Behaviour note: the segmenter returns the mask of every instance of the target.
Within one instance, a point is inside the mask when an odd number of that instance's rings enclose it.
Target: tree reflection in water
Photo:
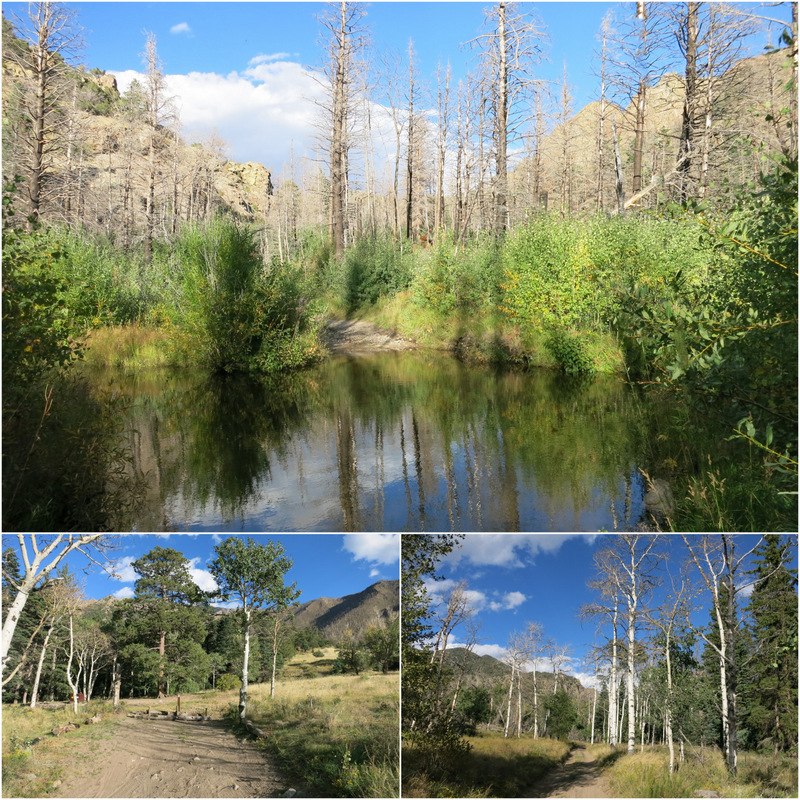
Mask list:
[[[638,400],[625,385],[613,379],[574,381],[552,371],[502,372],[467,366],[448,356],[413,353],[385,353],[374,356],[335,359],[302,373],[261,382],[244,376],[206,377],[182,373],[154,373],[132,381],[121,379],[122,389],[135,397],[127,427],[136,445],[137,468],[148,476],[148,509],[130,523],[134,529],[251,530],[613,530],[633,527],[643,514],[641,481],[636,476],[642,437]]]

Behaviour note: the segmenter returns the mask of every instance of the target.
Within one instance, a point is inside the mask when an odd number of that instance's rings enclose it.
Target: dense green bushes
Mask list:
[[[272,372],[299,366],[312,360],[318,355],[316,332],[308,325],[308,298],[303,296],[301,274],[295,267],[275,265],[265,269],[251,233],[228,218],[218,218],[206,226],[186,229],[174,246],[171,259],[173,271],[178,277],[180,302],[165,312],[181,347],[191,354],[190,361],[220,371]]]
[[[4,531],[99,530],[112,528],[114,516],[136,499],[136,479],[126,471],[127,455],[120,439],[115,405],[120,399],[93,395],[85,382],[67,369],[82,354],[78,342],[84,324],[70,302],[70,286],[63,280],[67,255],[48,235],[40,231],[26,232],[11,227],[13,186],[4,196],[3,299],[3,525]]]

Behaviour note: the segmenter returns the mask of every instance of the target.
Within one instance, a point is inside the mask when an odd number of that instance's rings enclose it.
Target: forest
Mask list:
[[[548,38],[533,10],[510,2],[486,6],[473,72],[455,85],[446,67],[421,75],[411,41],[407,53],[379,57],[360,3],[330,3],[319,19],[323,36],[317,77],[325,87],[318,142],[324,165],[286,165],[280,177],[259,164],[231,162],[221,141],[187,144],[152,33],[146,36],[142,78],[120,95],[113,76],[78,64],[79,23],[70,7],[42,2],[3,23],[3,530],[115,530],[126,511],[141,502],[151,478],[137,471],[120,420],[131,398],[87,376],[87,368],[115,367],[142,378],[152,367],[191,370],[270,383],[276,374],[300,371],[325,357],[324,326],[332,319],[359,317],[488,369],[553,369],[580,383],[608,373],[628,383],[646,410],[647,454],[644,472],[669,483],[675,501],[646,523],[662,530],[792,530],[797,516],[797,7],[786,24],[727,3],[620,3],[597,32],[596,102],[574,109],[567,70],[557,87],[536,78]],[[373,119],[380,109],[395,133],[388,173],[375,163]],[[744,57],[755,36],[761,55]]]
[[[199,589],[188,573],[189,561],[178,550],[157,546],[132,564],[137,576],[133,598],[92,600],[83,597],[77,576],[65,566],[32,593],[19,618],[4,662],[3,701],[35,706],[38,700],[83,696],[89,701],[96,695],[120,702],[120,698],[187,694],[206,689],[241,688],[245,656],[243,614],[209,604],[215,599]],[[275,589],[269,601],[270,613],[253,613],[248,636],[247,672],[252,683],[274,683],[286,663],[298,652],[317,650],[335,644],[341,647],[337,671],[355,673],[372,665],[385,671],[396,667],[396,657],[385,648],[390,632],[370,632],[346,642],[329,642],[314,626],[295,630],[288,613],[300,593],[293,587]],[[16,550],[10,546],[3,549],[3,593],[4,625],[26,573]],[[278,544],[269,563],[286,558]]]
[[[107,738],[119,720],[154,709],[223,720],[242,735],[263,738],[262,727],[278,728],[263,745],[270,758],[261,764],[262,773],[280,765],[281,773],[322,796],[396,796],[398,779],[397,690],[399,663],[399,622],[396,615],[381,622],[371,619],[356,630],[348,628],[333,643],[313,625],[295,626],[292,620],[301,590],[284,580],[294,561],[279,543],[263,539],[230,537],[217,544],[208,568],[220,588],[213,592],[200,590],[189,572],[190,561],[178,549],[156,546],[130,563],[136,577],[131,598],[86,599],[80,575],[66,562],[69,554],[84,554],[92,568],[114,569],[113,555],[120,537],[98,534],[39,537],[29,534],[14,546],[5,536],[2,560],[3,654],[3,779],[10,796],[41,796],[65,770],[70,751],[61,739],[70,724],[84,729],[85,714],[104,723]],[[131,748],[142,731],[119,733]],[[357,717],[360,733],[352,731]]]
[[[594,554],[594,573],[587,582],[595,599],[574,611],[595,631],[588,662],[593,685],[586,689],[567,671],[574,642],[555,641],[539,621],[520,621],[518,630],[510,635],[501,660],[471,655],[480,639],[480,614],[474,610],[467,583],[461,581],[435,603],[426,590],[440,574],[442,558],[462,545],[463,534],[403,537],[403,776],[405,796],[548,796],[528,793],[536,775],[557,767],[574,747],[586,748],[610,779],[611,794],[593,796],[690,797],[697,788],[721,792],[721,796],[797,796],[797,601],[796,538],[767,534],[747,542],[730,535],[677,536],[624,534],[606,536]],[[448,640],[465,643],[448,653]],[[706,610],[698,624],[695,609]]]

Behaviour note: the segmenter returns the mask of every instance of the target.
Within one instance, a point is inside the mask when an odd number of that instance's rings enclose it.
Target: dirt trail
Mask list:
[[[145,720],[124,718],[116,721],[108,739],[93,742],[92,754],[80,752],[55,795],[61,797],[106,798],[151,798],[278,797],[286,787],[263,753],[246,741],[239,741],[221,721],[194,722]]]
[[[595,764],[592,755],[581,746],[572,751],[568,760],[560,767],[552,771],[522,794],[521,797],[538,798],[554,797],[561,798],[611,798],[609,779],[602,774]]]
[[[372,323],[356,320],[333,320],[327,323],[323,336],[326,345],[332,353],[351,355],[390,350],[406,350],[417,349],[418,345],[414,342],[397,336],[378,327]]]

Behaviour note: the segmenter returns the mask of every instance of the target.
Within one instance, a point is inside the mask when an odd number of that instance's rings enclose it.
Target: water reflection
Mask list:
[[[447,356],[415,353],[386,353],[369,357],[334,359],[312,370],[263,383],[242,377],[210,378],[194,374],[154,372],[132,378],[105,373],[97,379],[134,397],[127,428],[136,468],[148,477],[147,507],[128,525],[135,530],[327,530],[422,531],[481,530],[506,531],[619,530],[633,527],[643,515],[642,488],[636,469],[640,440],[637,402],[626,386],[612,379],[574,382],[552,372],[498,373],[465,365]]]

